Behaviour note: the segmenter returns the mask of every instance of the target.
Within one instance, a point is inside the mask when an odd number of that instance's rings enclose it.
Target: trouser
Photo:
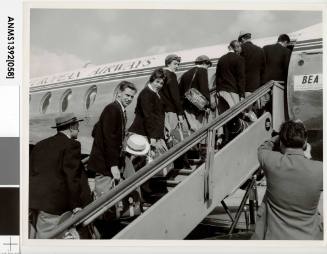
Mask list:
[[[188,123],[190,127],[191,132],[194,132],[202,128],[204,124],[205,116],[205,112],[194,112],[193,110],[187,109],[185,111],[185,116]]]
[[[165,128],[170,132],[172,130],[176,128],[178,121],[178,117],[176,113],[172,112],[165,112]]]
[[[240,96],[238,94],[231,92],[223,91],[219,91],[219,96],[220,96],[225,99],[225,100],[228,104],[230,108],[234,106],[235,105],[240,102]]]
[[[36,230],[37,230],[36,234],[36,238],[39,239],[46,239],[45,234],[49,233],[51,231],[57,226],[60,219],[60,215],[54,215],[43,211],[39,211],[36,224]]]

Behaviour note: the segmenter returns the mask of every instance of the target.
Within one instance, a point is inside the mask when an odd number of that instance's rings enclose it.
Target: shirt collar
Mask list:
[[[59,133],[64,135],[68,138],[71,139],[71,137],[69,135],[62,131],[59,131]]]
[[[119,104],[121,106],[123,113],[125,110],[125,109],[121,102],[117,99],[116,100]]]
[[[285,154],[294,155],[300,155],[304,156],[304,152],[303,149],[295,148],[286,148],[285,150]]]
[[[160,99],[160,96],[158,92],[154,89],[153,88],[150,83],[148,85],[149,89],[158,95]]]
[[[167,67],[164,67],[163,69],[173,73],[174,73],[176,72]]]

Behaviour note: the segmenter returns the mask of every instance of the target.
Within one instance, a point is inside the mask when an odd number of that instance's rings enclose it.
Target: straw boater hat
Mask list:
[[[126,143],[126,147],[125,151],[131,154],[136,155],[146,155],[148,152],[150,148],[150,145],[145,137],[137,134],[132,134],[128,139]]]
[[[65,113],[56,118],[55,119],[56,126],[52,126],[51,128],[56,128],[61,127],[66,125],[75,123],[83,121],[82,119],[77,119],[77,117],[73,114],[75,113]]]

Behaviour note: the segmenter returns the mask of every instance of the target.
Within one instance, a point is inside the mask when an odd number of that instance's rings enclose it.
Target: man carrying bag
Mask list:
[[[207,70],[212,64],[208,56],[202,55],[196,58],[195,62],[196,66],[192,68],[183,74],[180,81],[180,93],[183,97],[183,105],[186,119],[190,127],[191,132],[194,132],[199,129],[202,128],[206,113],[205,113],[210,107],[210,96],[208,80],[208,72]]]

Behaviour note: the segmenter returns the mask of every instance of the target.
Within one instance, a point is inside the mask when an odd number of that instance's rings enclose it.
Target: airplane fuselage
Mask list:
[[[33,144],[56,133],[49,127],[54,125],[54,119],[60,112],[74,112],[77,116],[85,119],[80,125],[79,141],[82,145],[82,153],[89,154],[91,149],[93,140],[91,134],[93,127],[105,106],[113,100],[116,85],[123,80],[131,81],[136,85],[138,92],[142,90],[149,78],[152,71],[164,63],[164,55],[146,57],[123,62],[104,65],[31,80],[30,89],[30,143]],[[311,34],[309,29],[295,33],[295,41],[289,68],[287,87],[287,106],[286,110],[288,117],[302,119],[309,131],[309,141],[312,145],[313,158],[322,160],[322,45],[321,33]],[[202,54],[206,54],[210,57],[214,64],[208,71],[209,87],[213,88],[215,79],[215,67],[220,56],[227,53],[227,44],[176,53],[182,56],[182,62],[177,73],[178,78],[185,71],[194,66],[193,59]],[[127,107],[128,127],[133,120],[136,99]],[[253,41],[260,46],[276,43],[276,37]]]

